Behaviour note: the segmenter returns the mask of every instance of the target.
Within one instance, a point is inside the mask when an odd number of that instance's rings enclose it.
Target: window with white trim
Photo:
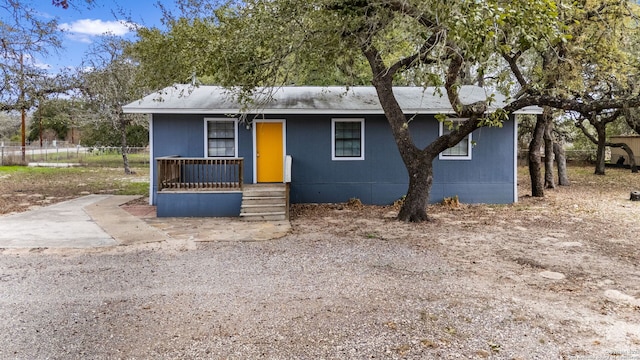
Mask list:
[[[238,132],[237,121],[234,119],[215,119],[205,118],[205,139],[206,157],[237,157],[237,138]]]
[[[444,160],[472,160],[472,134],[469,134],[458,143],[452,147],[445,150],[439,154],[439,159]],[[448,134],[462,124],[464,122],[468,119],[453,119],[452,122],[453,123],[451,127],[447,124],[441,121],[439,124],[439,134],[440,136]]]
[[[332,160],[364,160],[364,119],[332,119],[331,135],[332,137]]]

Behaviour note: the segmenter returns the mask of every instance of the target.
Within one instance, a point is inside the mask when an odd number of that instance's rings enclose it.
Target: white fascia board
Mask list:
[[[534,108],[526,108],[515,111],[513,114],[525,114],[538,115],[543,113],[543,109],[541,108],[536,107]]]
[[[148,114],[237,114],[241,113],[254,114],[272,114],[276,115],[283,114],[303,114],[305,115],[312,114],[384,114],[384,110],[364,109],[305,109],[265,109],[241,111],[240,109],[172,109],[136,108],[134,109],[123,109],[125,113]],[[417,110],[413,109],[403,110],[405,114],[430,114],[453,113],[452,109],[431,109],[428,111],[421,109]]]
[[[271,114],[275,115],[294,114],[304,114],[302,115],[315,114],[332,115],[339,114],[384,114],[383,109],[257,109],[242,111],[239,109],[201,109],[193,108],[189,109],[179,108],[165,108],[161,109],[155,108],[123,108],[124,113],[149,114],[237,114],[241,113],[254,114]],[[424,114],[428,115],[439,114],[453,114],[452,109],[403,109],[404,114]],[[542,109],[537,109],[520,109],[513,114],[542,114]]]

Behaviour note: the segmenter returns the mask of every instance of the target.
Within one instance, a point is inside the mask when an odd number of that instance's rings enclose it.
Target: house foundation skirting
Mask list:
[[[242,198],[242,191],[228,191],[224,192],[216,191],[161,191],[156,193],[157,217],[238,217],[240,213]]]

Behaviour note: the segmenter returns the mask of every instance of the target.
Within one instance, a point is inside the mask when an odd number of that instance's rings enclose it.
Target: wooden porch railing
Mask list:
[[[164,189],[171,190],[242,190],[243,182],[243,158],[193,158],[171,157],[157,158],[157,166],[158,192]]]

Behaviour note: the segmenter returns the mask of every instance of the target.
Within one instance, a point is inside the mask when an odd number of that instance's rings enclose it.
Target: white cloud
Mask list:
[[[33,65],[38,68],[42,70],[49,70],[53,67],[50,64],[42,62],[37,62]]]
[[[119,36],[123,36],[130,32],[132,27],[134,24],[123,21],[103,21],[99,19],[81,19],[70,23],[64,23],[60,25],[60,29],[66,32],[71,39],[82,42],[88,43],[92,42],[92,37],[108,34]]]

